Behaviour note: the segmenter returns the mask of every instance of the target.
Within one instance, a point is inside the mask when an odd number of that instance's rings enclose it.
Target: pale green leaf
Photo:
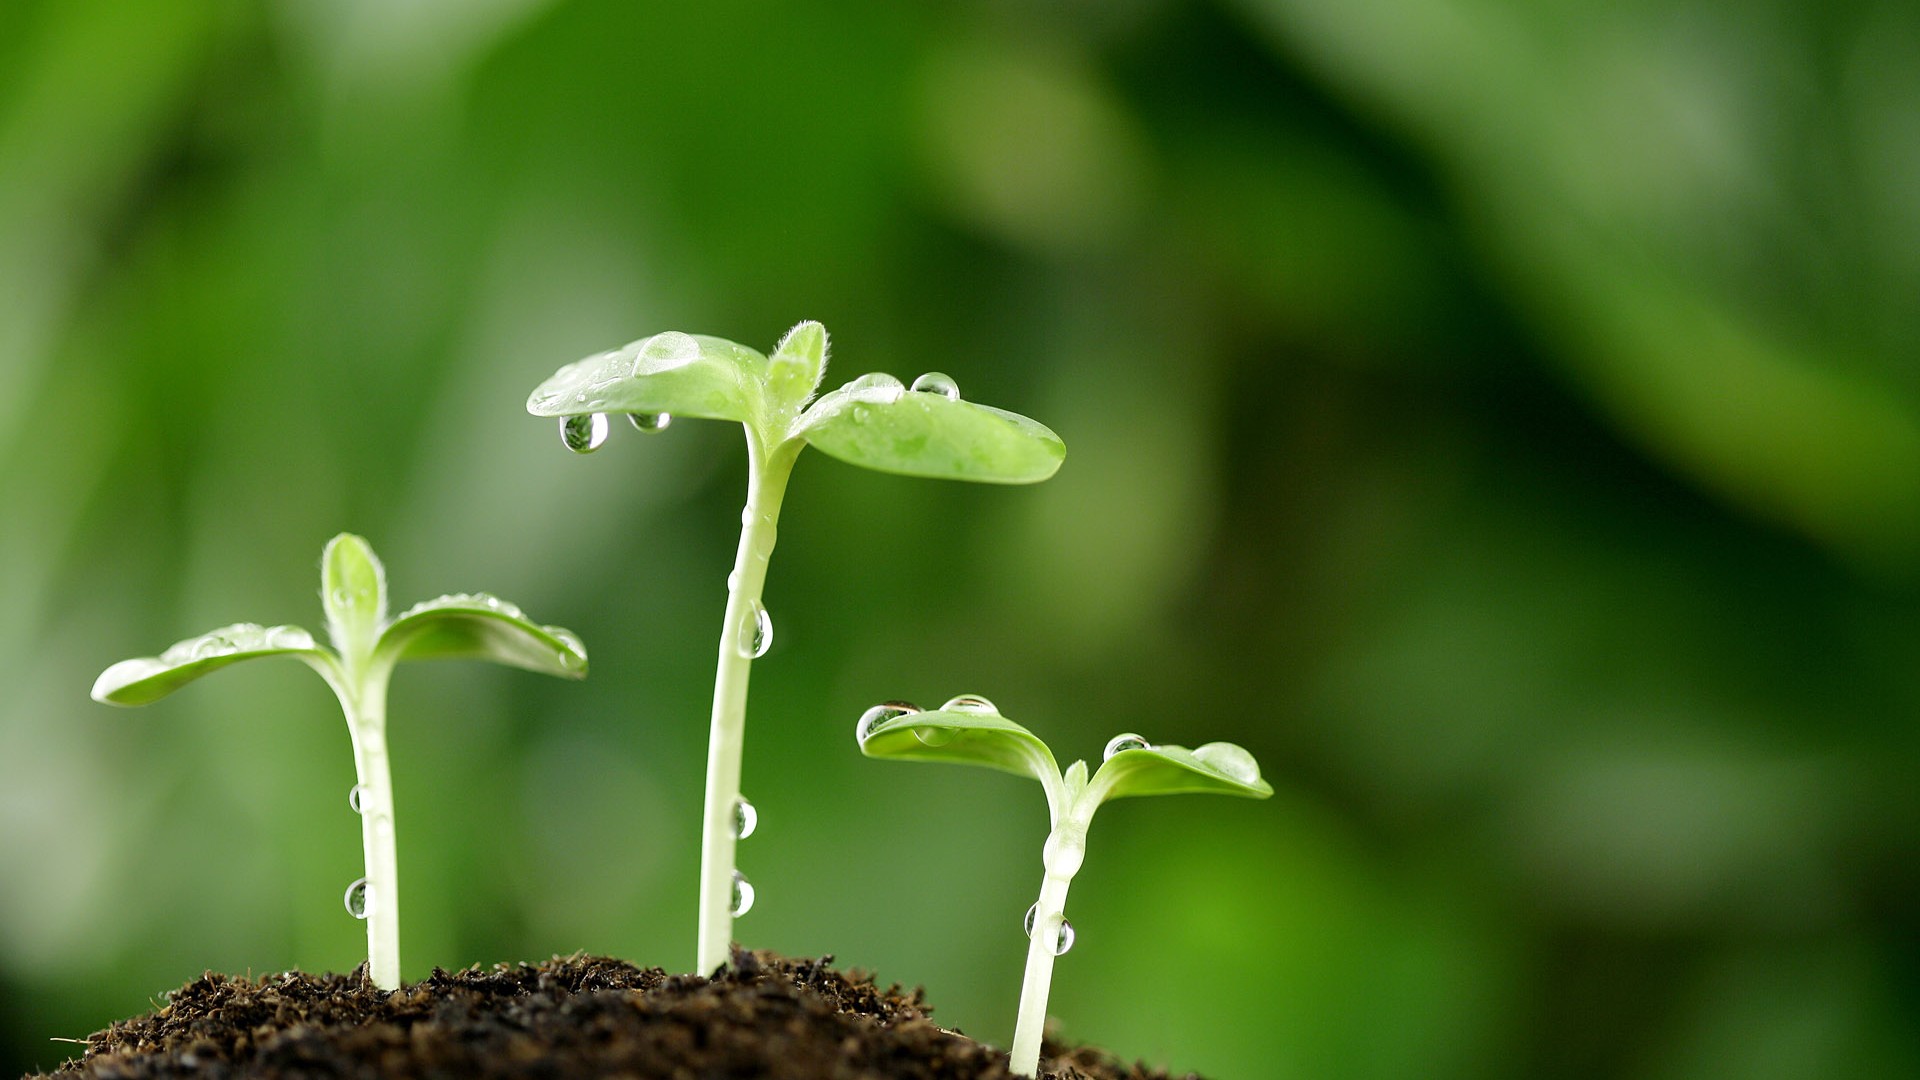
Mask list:
[[[359,536],[343,532],[329,541],[322,556],[322,601],[328,624],[328,631],[335,647],[349,655],[369,645],[387,613],[387,595],[384,567],[367,542]]]
[[[1233,743],[1213,742],[1191,750],[1171,744],[1119,751],[1103,763],[1088,787],[1102,801],[1124,797],[1184,793],[1214,793],[1259,798],[1270,797],[1273,789],[1261,778],[1258,764],[1250,753]]]
[[[535,416],[552,417],[600,413],[664,414],[752,422],[761,417],[768,360],[755,350],[721,338],[667,331],[565,366],[534,390],[526,407]]]
[[[824,327],[818,322],[806,321],[793,327],[780,341],[769,361],[767,384],[770,398],[785,410],[798,411],[814,395],[825,372],[829,350],[829,337]]]
[[[97,678],[90,695],[102,703],[132,707],[155,701],[208,673],[231,664],[267,656],[295,656],[314,664],[332,664],[331,654],[315,643],[309,632],[294,626],[264,627],[258,624],[244,623],[223,627],[173,644],[158,657],[133,658],[112,665]]]
[[[819,399],[798,422],[794,433],[829,455],[870,469],[915,476],[992,483],[1018,484],[1042,481],[1057,471],[1066,453],[1063,441],[1047,427],[1024,416],[931,391],[908,390],[889,375],[867,375]]]
[[[484,593],[447,595],[412,606],[387,626],[380,636],[377,655],[383,660],[457,658],[483,659],[546,674],[581,679],[587,674],[587,655],[579,638],[565,628],[538,624],[528,619],[517,606]]]
[[[874,725],[859,742],[862,753],[873,758],[943,762],[984,766],[1040,780],[1051,789],[1059,780],[1059,770],[1050,749],[1026,728],[996,714],[953,711],[912,712]]]

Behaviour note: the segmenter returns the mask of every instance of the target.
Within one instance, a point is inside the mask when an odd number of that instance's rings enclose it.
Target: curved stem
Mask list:
[[[399,914],[394,809],[385,732],[385,702],[388,671],[376,665],[363,672],[352,693],[342,686],[334,687],[346,714],[353,745],[357,780],[359,785],[365,873],[369,979],[382,990],[399,988]]]
[[[729,596],[720,637],[710,733],[702,839],[696,973],[709,974],[726,961],[732,937],[735,849],[734,822],[739,795],[746,701],[752,657],[751,646],[769,560],[776,541],[778,514],[800,443],[781,443],[769,450],[751,426],[747,427],[750,468],[748,498],[742,514],[742,533],[734,567],[728,579]]]
[[[1010,1069],[1015,1075],[1031,1077],[1036,1075],[1053,965],[1056,955],[1054,947],[1064,915],[1064,905],[1071,879],[1049,873],[1044,880],[1038,902],[1022,985],[1017,1022],[1011,1052]]]

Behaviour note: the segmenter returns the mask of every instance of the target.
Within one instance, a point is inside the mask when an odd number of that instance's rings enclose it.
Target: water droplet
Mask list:
[[[752,909],[756,896],[755,890],[750,882],[743,874],[736,870],[733,874],[731,913],[734,917],[743,916]]]
[[[365,787],[356,783],[350,790],[348,800],[350,808],[356,814],[364,813]]]
[[[951,728],[937,727],[915,727],[914,732],[915,736],[922,744],[933,747],[938,747],[946,745],[954,740],[959,732]]]
[[[364,920],[369,917],[373,900],[367,879],[363,877],[355,880],[346,890],[343,899],[347,912],[356,919]]]
[[[876,372],[861,376],[841,389],[853,401],[886,405],[899,401],[907,389],[897,378],[888,374]]]
[[[1069,921],[1062,916],[1054,943],[1054,955],[1063,955],[1071,949],[1075,940],[1075,933]],[[1030,940],[1033,936],[1038,912],[1038,902],[1029,907],[1024,919],[1024,933]]]
[[[673,419],[670,413],[661,412],[656,414],[644,413],[627,413],[627,418],[631,425],[637,430],[644,433],[653,434],[666,430],[671,424]]]
[[[909,389],[916,392],[939,394],[950,400],[959,400],[960,394],[957,384],[950,376],[940,372],[929,372],[921,375],[913,381]]]
[[[742,796],[736,799],[733,826],[733,835],[735,839],[744,839],[751,836],[757,828],[757,810],[749,800]]]
[[[657,334],[638,343],[632,374],[636,376],[650,375],[684,366],[699,359],[700,349],[698,341],[690,335],[675,330]]]
[[[942,706],[941,711],[997,716],[1000,715],[996,706],[989,700],[980,695],[964,694],[951,699]]]
[[[736,645],[740,656],[750,659],[756,659],[765,655],[772,643],[773,627],[770,615],[758,601],[754,601],[749,611],[743,616]]]
[[[315,642],[309,633],[296,627],[282,625],[270,628],[265,633],[265,642],[270,648],[287,649],[311,649],[315,647]]]
[[[602,413],[572,415],[560,418],[559,423],[562,441],[567,449],[576,453],[589,453],[598,449],[608,439],[609,425],[606,415]]]
[[[208,659],[233,654],[239,650],[233,641],[223,635],[211,634],[198,639],[191,650],[191,659],[198,660]]]
[[[1128,750],[1151,749],[1152,745],[1146,739],[1139,735],[1131,733],[1124,733],[1114,737],[1107,743],[1103,753],[1103,761],[1110,760],[1117,754]]]
[[[882,703],[866,710],[859,719],[856,726],[856,736],[859,742],[864,743],[870,736],[874,728],[897,717],[918,713],[922,711],[919,707],[909,702],[895,700]]]
[[[1195,758],[1239,782],[1250,785],[1260,783],[1261,777],[1258,764],[1250,753],[1234,743],[1215,742],[1196,748],[1193,752]]]

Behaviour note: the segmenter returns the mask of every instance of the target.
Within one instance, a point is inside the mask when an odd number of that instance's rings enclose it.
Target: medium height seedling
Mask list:
[[[1027,729],[1001,716],[992,703],[976,695],[963,695],[928,713],[901,701],[871,707],[859,720],[855,733],[863,753],[870,757],[981,765],[1037,779],[1046,791],[1052,826],[1043,851],[1044,878],[1038,901],[1028,910],[1025,925],[1030,941],[1011,1056],[1011,1070],[1021,1076],[1035,1076],[1054,958],[1071,948],[1075,933],[1063,913],[1069,884],[1083,862],[1088,824],[1101,803],[1121,797],[1181,793],[1213,793],[1265,798],[1273,794],[1250,753],[1233,743],[1215,742],[1194,749],[1154,744],[1135,734],[1119,734],[1106,745],[1103,763],[1090,777],[1085,761],[1076,761],[1062,774],[1050,749]]]
[[[608,414],[625,414],[640,431],[659,432],[676,414],[740,422],[745,430],[749,459],[748,493],[720,642],[712,712],[702,840],[697,972],[709,973],[726,960],[733,920],[751,901],[751,887],[735,868],[735,842],[749,831],[755,813],[739,794],[745,708],[751,661],[766,653],[774,629],[761,599],[786,484],[800,451],[810,444],[841,460],[876,470],[915,476],[1005,484],[1033,483],[1053,475],[1064,457],[1064,444],[1050,429],[1026,417],[962,400],[954,380],[938,372],[923,374],[909,387],[890,375],[870,373],[816,398],[828,359],[828,334],[817,322],[802,322],[785,335],[771,358],[725,339],[668,331],[569,364],[539,386],[528,399],[529,413],[559,419],[562,441],[569,450],[591,453],[608,438]]]
[[[294,626],[232,625],[174,644],[157,657],[122,660],[101,673],[91,695],[103,703],[132,707],[149,703],[214,670],[258,657],[285,656],[300,660],[318,672],[336,694],[350,729],[358,781],[348,800],[362,819],[365,876],[347,889],[347,910],[368,923],[368,977],[383,990],[399,987],[397,872],[393,803],[385,732],[386,690],[393,667],[402,659],[474,657],[573,679],[585,676],[588,659],[580,639],[563,628],[531,623],[516,606],[484,593],[447,595],[417,604],[389,621],[384,568],[363,538],[343,533],[328,543],[322,558],[322,599],[331,649],[317,643],[307,631]]]

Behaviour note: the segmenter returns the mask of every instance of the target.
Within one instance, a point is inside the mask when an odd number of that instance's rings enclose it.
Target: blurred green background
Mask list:
[[[852,722],[873,701],[983,692],[1071,759],[1126,729],[1166,742],[1241,741],[1263,761],[1276,798],[1125,801],[1102,813],[1070,905],[1080,944],[1057,968],[1052,1007],[1068,1036],[1213,1077],[1859,1077],[1920,1075],[1920,8],[1906,1],[1174,0],[637,4],[530,0],[10,0],[0,19],[0,1065],[38,1068],[202,970],[350,969],[365,953],[339,894],[360,871],[348,742],[325,686],[294,664],[245,665],[138,713],[86,700],[101,667],[232,620],[318,625],[317,554],[337,530],[362,532],[387,559],[396,602],[488,588],[585,637],[594,675],[579,685],[481,665],[409,665],[392,703],[407,973],[588,949],[682,970],[690,963],[707,695],[745,468],[737,429],[692,420],[576,458],[521,403],[561,363],[663,328],[715,333],[765,349],[802,317],[834,332],[833,384],[868,370],[951,372],[968,397],[1041,418],[1071,446],[1061,475],[1038,488],[992,489],[884,477],[810,454],[795,475],[767,597],[779,634],[754,678],[744,785],[763,817],[740,862],[760,891],[740,938],[926,985],[944,1023],[1008,1039],[1046,815],[1037,786],[993,773],[864,761]]]

